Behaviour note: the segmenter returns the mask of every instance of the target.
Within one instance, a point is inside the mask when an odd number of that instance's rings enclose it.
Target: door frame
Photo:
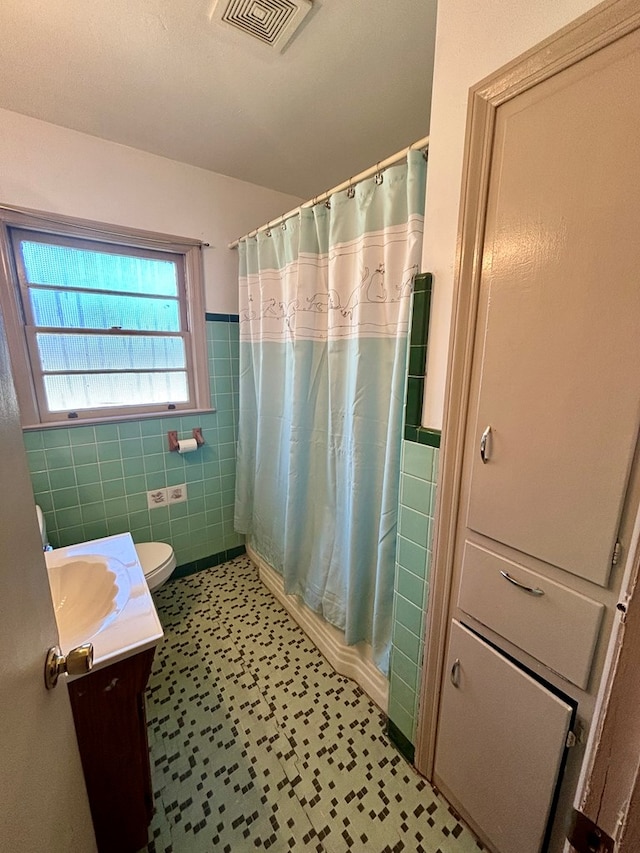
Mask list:
[[[433,776],[438,713],[452,591],[454,551],[458,524],[464,444],[466,434],[479,297],[485,224],[496,113],[499,106],[640,27],[640,8],[636,0],[607,0],[474,86],[469,93],[457,249],[454,302],[442,441],[442,454],[436,504],[432,566],[420,698],[415,761],[417,769],[430,780]],[[628,555],[633,570],[627,573],[620,598],[629,598],[629,613],[640,561],[640,548],[635,537],[633,555]],[[606,713],[606,692],[613,674],[611,669],[603,674],[600,699],[600,714]],[[618,621],[613,630],[612,649],[624,644],[620,633],[624,626]],[[590,762],[595,743],[587,754],[584,767]],[[614,666],[617,655],[609,654],[609,663]],[[596,717],[591,732],[601,725]]]

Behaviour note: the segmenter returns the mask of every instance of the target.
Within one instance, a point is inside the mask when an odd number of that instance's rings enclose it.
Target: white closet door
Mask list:
[[[525,673],[459,623],[453,621],[447,667],[450,675],[443,687],[436,752],[434,781],[452,802],[464,805],[464,811],[479,833],[500,853],[538,853],[543,842],[572,714],[572,707]]]
[[[483,260],[480,319],[484,326],[475,357],[482,359],[475,376],[480,388],[467,447],[474,457],[467,525],[473,530],[598,584],[606,585],[640,419],[640,147],[632,128],[640,128],[640,37],[637,32],[560,73],[498,108]],[[483,464],[479,444],[486,428],[491,428]]]

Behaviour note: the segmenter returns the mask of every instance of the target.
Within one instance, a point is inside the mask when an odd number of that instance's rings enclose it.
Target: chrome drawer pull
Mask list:
[[[509,575],[508,572],[500,570],[500,573],[504,578],[512,584],[526,592],[532,595],[537,596],[541,596],[545,594],[543,590],[539,588],[535,587],[530,587],[518,581]]]
[[[491,431],[491,427],[489,424],[486,428],[482,434],[480,442],[480,457],[484,465],[489,461],[489,455],[487,447],[488,442]]]
[[[450,678],[451,682],[454,687],[459,688],[459,680],[460,664],[460,660],[456,659],[453,664],[450,674]]]

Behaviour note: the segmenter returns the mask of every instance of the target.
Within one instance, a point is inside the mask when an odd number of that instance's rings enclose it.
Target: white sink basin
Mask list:
[[[131,536],[127,533],[62,548],[45,553],[49,582],[62,651],[66,653],[76,646],[90,641],[94,647],[94,669],[103,667],[153,646],[161,639],[163,632],[139,562]]]
[[[63,555],[55,554],[49,558],[48,571],[52,598],[62,646],[72,647],[91,640],[95,634],[107,627],[119,614],[128,600],[130,591],[130,582],[126,572],[113,571],[108,558],[90,556],[68,560]]]

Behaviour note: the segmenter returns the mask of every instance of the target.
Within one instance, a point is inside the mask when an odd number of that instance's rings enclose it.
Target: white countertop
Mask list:
[[[65,654],[79,644],[91,642],[94,648],[94,671],[155,646],[163,638],[163,631],[130,534],[124,533],[45,552],[45,557],[62,650]],[[71,570],[64,576],[66,565]]]

